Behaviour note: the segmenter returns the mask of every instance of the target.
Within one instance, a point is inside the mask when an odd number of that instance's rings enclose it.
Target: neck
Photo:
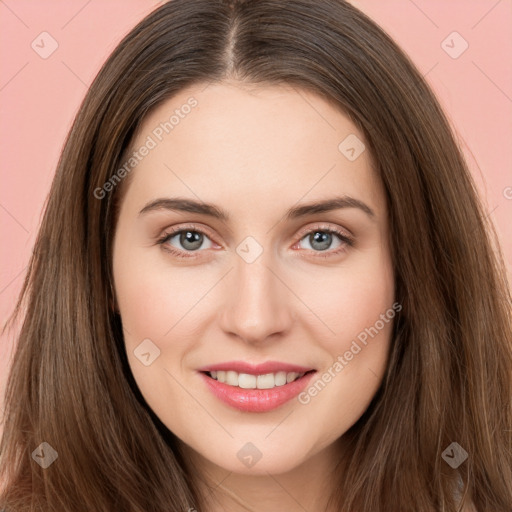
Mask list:
[[[304,510],[313,510],[325,512],[336,512],[335,504],[329,504],[329,499],[337,486],[333,479],[334,470],[341,460],[343,451],[343,437],[309,457],[288,472],[277,474],[268,473],[256,475],[241,474],[229,471],[209,461],[184,444],[182,448],[193,470],[196,485],[202,498],[204,512],[283,512],[304,512]]]

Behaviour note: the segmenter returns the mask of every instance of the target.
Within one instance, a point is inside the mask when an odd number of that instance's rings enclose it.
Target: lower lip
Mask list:
[[[201,371],[200,373],[209,389],[215,396],[228,405],[241,411],[248,412],[267,412],[275,409],[297,396],[307,385],[316,372],[309,373],[297,380],[287,384],[269,389],[245,389],[228,385],[220,382],[210,377]]]

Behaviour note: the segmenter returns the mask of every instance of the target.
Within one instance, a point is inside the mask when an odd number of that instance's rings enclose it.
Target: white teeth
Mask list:
[[[271,374],[258,375],[256,381],[257,379],[256,385],[258,389],[270,389],[274,387],[275,385],[275,378],[274,374],[269,373]]]
[[[291,383],[304,375],[304,373],[288,372],[281,371],[276,373],[272,373],[259,375],[255,375],[242,373],[238,373],[234,371],[219,371],[221,370],[208,372],[212,378],[228,385],[245,389],[269,389]]]
[[[242,374],[236,375],[236,383],[234,384],[226,381],[226,385],[227,384],[234,386],[238,385],[240,388],[249,389],[255,389],[257,386],[257,379],[255,375],[247,374]],[[237,372],[232,372],[235,373]]]
[[[239,377],[237,373],[233,371],[227,371],[226,374],[225,379],[225,383],[230,385],[233,386],[238,386],[239,384]]]
[[[286,378],[287,383],[289,383],[295,380],[298,374],[294,372],[288,372]]]
[[[285,384],[286,384],[286,372],[282,371],[283,372],[277,372],[275,375],[274,380],[275,386],[281,386]]]

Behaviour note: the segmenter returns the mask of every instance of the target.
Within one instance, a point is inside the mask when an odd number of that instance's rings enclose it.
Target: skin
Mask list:
[[[164,424],[179,438],[198,475],[215,487],[210,501],[212,511],[235,510],[276,511],[322,510],[334,483],[327,478],[343,452],[343,434],[361,417],[378,389],[387,366],[392,320],[381,329],[316,396],[305,405],[294,399],[267,413],[240,412],[226,405],[210,393],[196,369],[204,365],[240,359],[254,364],[271,360],[296,363],[325,373],[365,328],[372,326],[394,303],[394,283],[388,238],[387,209],[384,190],[374,171],[368,149],[352,162],[337,147],[351,133],[364,142],[364,137],[342,112],[316,94],[286,86],[249,86],[234,82],[189,87],[158,107],[144,121],[132,146],[139,149],[154,129],[192,96],[199,102],[136,166],[123,198],[115,234],[113,260],[116,299],[123,322],[128,362],[144,398]],[[228,223],[200,214],[163,210],[139,214],[146,204],[158,198],[177,196],[216,204],[230,215]],[[348,194],[372,208],[374,218],[354,206],[288,220],[283,216],[289,207]],[[171,229],[192,224],[205,233],[201,247],[192,251],[178,234],[165,244],[193,257],[180,258],[168,252],[156,241]],[[318,224],[354,236],[352,248],[334,235],[326,250],[309,235],[319,230]],[[133,354],[137,346],[148,337],[160,349],[160,355],[147,367]],[[260,244],[263,253],[249,264],[235,250],[250,235]],[[241,463],[236,453],[250,441],[263,455],[251,468]]]

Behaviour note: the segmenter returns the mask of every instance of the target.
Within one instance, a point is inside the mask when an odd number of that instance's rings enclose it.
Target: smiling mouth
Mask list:
[[[242,389],[267,389],[278,388],[299,380],[308,374],[314,373],[317,370],[311,370],[303,373],[281,371],[273,373],[255,375],[246,373],[241,373],[234,371],[206,371],[202,372],[210,378],[214,380],[232,387]]]

